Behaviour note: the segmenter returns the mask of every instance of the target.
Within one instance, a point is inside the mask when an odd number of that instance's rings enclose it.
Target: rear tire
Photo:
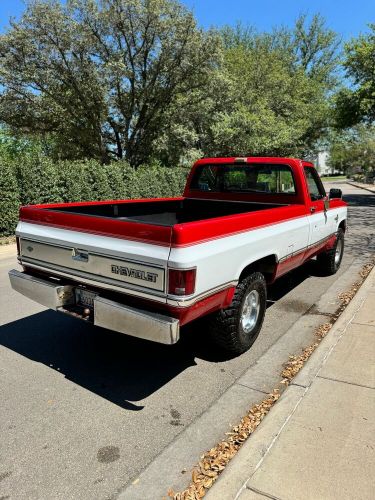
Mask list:
[[[241,354],[249,349],[255,341],[261,329],[265,315],[267,294],[266,283],[263,274],[255,272],[245,278],[237,285],[231,305],[227,308],[219,311],[211,317],[209,327],[211,336],[216,344],[222,349],[233,354]]]
[[[340,267],[344,251],[344,232],[340,227],[337,232],[337,236],[336,241],[332,249],[326,252],[322,253],[317,256],[317,260],[319,268],[325,275],[332,275],[336,273]]]

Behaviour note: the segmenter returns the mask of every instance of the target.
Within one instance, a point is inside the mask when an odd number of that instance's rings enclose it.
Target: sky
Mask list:
[[[275,26],[292,26],[300,13],[311,15],[320,12],[325,18],[328,26],[339,34],[345,41],[361,33],[366,32],[368,23],[375,23],[375,0],[183,0],[184,4],[193,9],[200,24],[205,27],[233,24],[237,21],[255,26],[259,31],[266,31]]]
[[[299,13],[306,13],[310,15],[319,12],[325,17],[328,26],[339,34],[345,41],[367,31],[366,25],[371,22],[375,24],[375,0],[181,0],[185,5],[193,9],[199,24],[204,27],[219,26],[226,24],[234,24],[238,21],[255,26],[260,31],[266,31],[275,26],[292,26]],[[4,31],[11,16],[18,18],[24,8],[24,0],[0,0],[0,31]]]

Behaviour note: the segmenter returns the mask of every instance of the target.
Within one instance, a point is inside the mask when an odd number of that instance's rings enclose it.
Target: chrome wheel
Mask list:
[[[340,262],[342,254],[343,248],[343,243],[342,239],[338,239],[335,252],[335,263],[337,266]]]
[[[245,333],[250,333],[254,328],[257,322],[259,314],[260,306],[260,299],[258,291],[252,289],[247,295],[244,300],[242,308],[241,321],[241,326]]]

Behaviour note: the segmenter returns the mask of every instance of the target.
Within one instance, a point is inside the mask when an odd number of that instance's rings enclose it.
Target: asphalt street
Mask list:
[[[332,290],[332,300],[357,278],[358,270],[375,251],[375,195],[349,185],[335,183],[335,187],[341,187],[350,206],[349,229],[347,236],[345,257],[339,273],[332,277],[320,277],[313,261],[285,277],[272,287],[266,319],[261,334],[250,351],[234,359],[224,358],[212,348],[200,323],[194,323],[184,329],[181,341],[173,346],[163,346],[92,327],[79,321],[45,309],[11,290],[7,275],[10,268],[17,268],[16,258],[5,251],[0,257],[0,499],[115,499],[146,469],[168,445],[172,446],[182,432],[209,409],[239,378],[250,367],[288,332],[299,319],[312,314],[317,321],[326,312],[319,300],[327,290]],[[160,470],[160,475],[175,483],[186,481],[178,468],[171,466],[166,470]],[[199,457],[202,444],[191,439],[191,456]],[[300,334],[301,345],[311,337],[311,329],[305,328]],[[222,435],[228,429],[223,420]]]

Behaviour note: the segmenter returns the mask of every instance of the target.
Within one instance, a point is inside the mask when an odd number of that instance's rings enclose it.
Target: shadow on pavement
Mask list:
[[[368,193],[366,194],[347,194],[343,195],[343,200],[347,202],[350,206],[371,207],[375,207],[375,194]]]
[[[268,307],[272,306],[273,303],[279,300],[310,277],[324,277],[324,275],[318,268],[316,260],[310,260],[298,268],[277,279],[268,289]]]
[[[142,400],[157,390],[188,367],[195,365],[194,354],[181,343],[171,346],[167,346],[130,337],[93,326],[52,311],[45,311],[5,325],[0,328],[0,344],[24,356],[58,371],[71,381],[128,410],[140,410],[144,407],[129,402]]]
[[[350,253],[356,257],[365,261],[375,254],[375,194],[367,194],[354,194],[344,195],[343,199],[349,204],[348,231],[348,236],[346,239],[346,251]]]
[[[205,321],[195,321],[182,328],[180,341],[174,345],[164,345],[135,338],[93,326],[52,311],[44,311],[7,324],[0,327],[0,344],[34,361],[41,363],[57,371],[73,382],[128,410],[138,411],[144,408],[131,402],[142,400],[159,389],[187,368],[195,365],[195,358],[217,363],[235,357],[216,349],[207,333],[207,325]],[[279,280],[271,289],[273,300],[278,300],[311,275],[315,269],[314,263],[310,262]]]

